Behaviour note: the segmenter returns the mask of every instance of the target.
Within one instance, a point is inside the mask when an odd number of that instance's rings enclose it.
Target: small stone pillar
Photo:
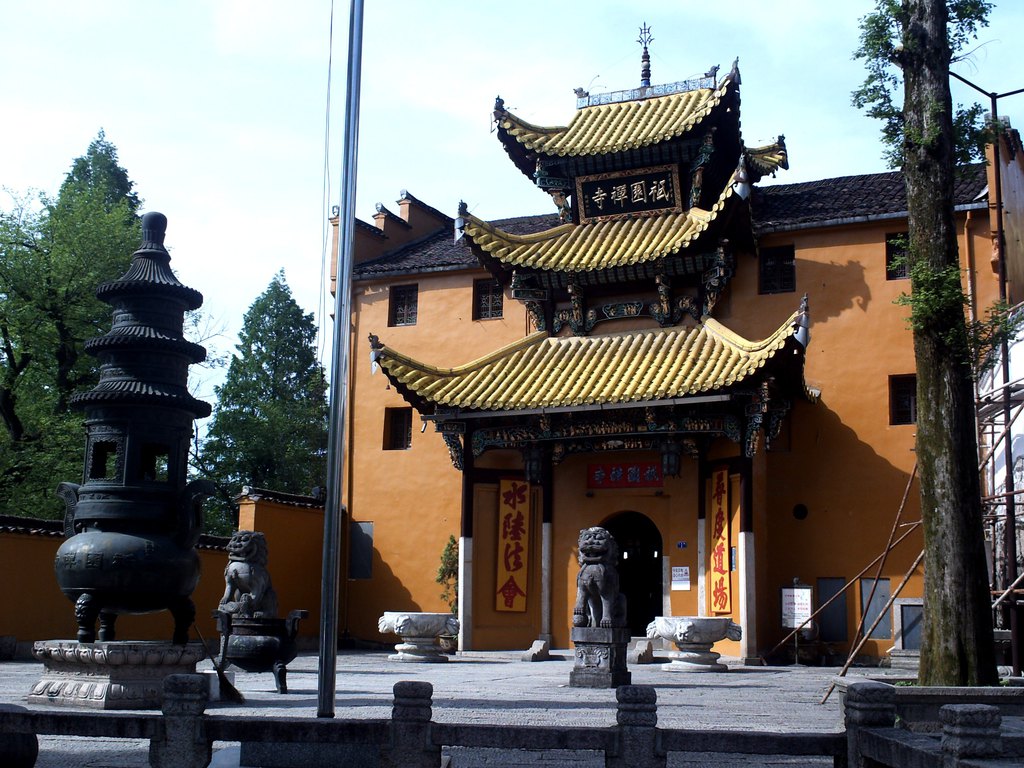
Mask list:
[[[431,742],[430,729],[432,713],[432,684],[420,681],[400,681],[393,686],[394,700],[392,713],[390,746],[381,749],[381,768],[434,768],[441,764],[441,747]]]
[[[652,686],[624,685],[616,689],[617,710],[616,721],[619,728],[618,748],[616,754],[606,756],[606,765],[610,768],[666,768],[666,753],[660,746],[656,728],[657,720],[656,689]]]
[[[9,768],[31,768],[35,766],[38,755],[38,739],[35,734],[24,732],[6,732],[0,732],[0,754],[4,761],[3,765]],[[15,715],[27,714],[28,710],[20,705],[6,704],[0,703],[0,715],[6,712]]]
[[[1000,737],[1001,715],[998,707],[982,704],[942,705],[939,713],[943,728],[941,743],[943,754],[952,756],[957,763],[963,759],[991,758],[1002,754],[1002,745]]]
[[[627,668],[627,648],[632,635],[627,625],[625,596],[620,593],[617,569],[618,551],[617,543],[606,529],[597,526],[581,530],[578,542],[578,561],[580,569],[577,581],[577,595],[573,615],[572,641],[575,647],[575,665],[570,674],[571,687],[612,688],[631,684],[631,675]]]
[[[165,678],[162,710],[164,727],[162,736],[151,741],[149,753],[150,765],[154,768],[207,768],[212,758],[212,746],[206,735],[203,715],[208,698],[208,685],[203,675],[175,674]]]
[[[860,768],[863,763],[860,752],[860,730],[868,728],[893,728],[896,718],[896,694],[893,686],[874,681],[852,683],[847,689],[844,712],[847,737],[848,751],[847,756],[849,768]]]

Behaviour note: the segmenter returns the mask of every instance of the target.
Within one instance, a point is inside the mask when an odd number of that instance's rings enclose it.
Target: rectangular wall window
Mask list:
[[[907,233],[892,233],[886,235],[885,255],[886,261],[886,280],[908,279],[909,275],[908,265],[906,260],[907,250]]]
[[[861,578],[860,583],[860,600],[864,617],[864,632],[866,633],[885,608],[890,596],[890,584],[889,579],[878,579],[872,596],[872,587],[875,583],[875,579]],[[892,637],[891,614],[886,610],[874,631],[870,634],[870,638],[881,639]],[[867,603],[870,595],[870,604]]]
[[[916,401],[917,395],[915,374],[889,376],[890,425],[904,425],[916,423]]]
[[[412,434],[412,408],[385,408],[383,450],[406,450],[411,448]]]
[[[793,245],[787,245],[760,249],[759,258],[759,293],[764,294],[770,294],[786,292],[792,292],[796,290],[795,272],[795,250]]]
[[[819,613],[818,618],[820,629],[819,639],[823,642],[845,642],[848,638],[847,609],[846,595],[843,589],[846,583],[845,579],[836,577],[822,577],[817,579],[818,608],[834,597],[831,603]]]
[[[473,289],[473,319],[477,320],[501,318],[503,314],[503,293],[497,281],[493,279],[474,280]]]
[[[418,312],[418,285],[409,285],[391,286],[389,293],[390,297],[389,310],[389,326],[405,326],[416,325]]]
[[[373,527],[373,522],[360,522],[352,521],[350,525],[349,568],[348,579],[372,579]]]

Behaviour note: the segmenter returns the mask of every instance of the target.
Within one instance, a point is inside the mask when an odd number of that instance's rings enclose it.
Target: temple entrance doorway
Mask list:
[[[618,570],[620,578],[620,589],[627,602],[627,622],[633,637],[646,636],[646,626],[657,616],[662,614],[663,588],[662,558],[664,553],[661,535],[656,525],[644,514],[634,511],[622,511],[611,516],[601,525],[611,534],[618,544],[620,552]]]

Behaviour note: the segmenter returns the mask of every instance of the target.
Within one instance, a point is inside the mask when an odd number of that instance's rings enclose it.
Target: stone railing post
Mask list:
[[[896,717],[896,694],[893,686],[883,683],[871,681],[852,683],[846,691],[845,708],[845,721],[848,747],[847,756],[848,768],[861,768],[866,764],[861,755],[862,729],[894,727]]]
[[[430,730],[432,711],[432,697],[433,689],[431,683],[416,681],[399,681],[394,686],[394,700],[392,716],[390,744],[381,749],[381,768],[437,768],[441,759],[441,748],[432,744]]]
[[[207,739],[203,715],[208,699],[208,683],[204,676],[195,674],[172,674],[164,679],[162,711],[163,715],[163,734],[151,740],[149,754],[152,768],[206,768],[212,759],[212,745]]]
[[[952,765],[958,765],[961,759],[990,758],[1002,754],[1002,745],[1000,736],[1001,716],[998,707],[981,704],[942,705],[939,713],[943,728],[941,743],[943,754],[952,758]]]
[[[618,728],[617,749],[615,754],[606,753],[605,760],[606,768],[666,768],[666,754],[661,744],[660,735],[656,727],[657,719],[656,689],[652,686],[634,685],[624,685],[616,688],[617,709],[616,720]]]
[[[39,750],[37,736],[31,733],[13,732],[0,732],[0,755],[4,759],[3,765],[12,768],[32,768],[36,762]],[[6,704],[0,703],[0,714],[5,713],[10,714],[12,720],[23,714],[27,714],[28,710],[20,705]]]

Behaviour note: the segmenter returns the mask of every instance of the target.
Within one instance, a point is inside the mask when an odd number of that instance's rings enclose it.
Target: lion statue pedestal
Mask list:
[[[579,534],[578,559],[580,570],[577,582],[577,597],[574,609],[571,639],[575,647],[575,665],[570,674],[570,687],[613,688],[631,683],[631,674],[626,667],[627,647],[631,637],[627,624],[625,597],[620,593],[617,569],[618,550],[616,542],[606,529],[598,527],[583,529]]]

